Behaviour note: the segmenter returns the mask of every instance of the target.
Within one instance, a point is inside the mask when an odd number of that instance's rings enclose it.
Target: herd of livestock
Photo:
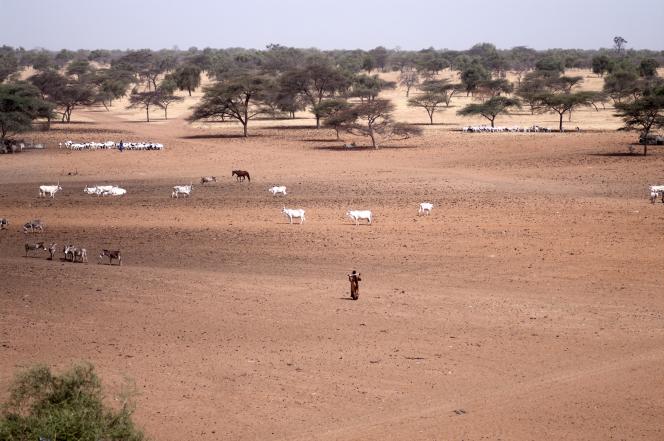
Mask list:
[[[113,141],[97,142],[80,142],[66,141],[63,143],[58,143],[60,148],[66,148],[72,150],[94,150],[115,149],[138,150],[164,150],[164,145],[160,143],[148,142],[145,141],[141,142],[126,142],[122,141],[118,142]]]
[[[113,185],[96,185],[94,186],[85,186],[83,192],[89,195],[104,196],[121,196],[127,193],[126,189]],[[62,249],[65,261],[78,262],[87,262],[87,249],[67,244]],[[361,221],[365,221],[370,225],[373,220],[373,213],[369,210],[348,210],[345,215],[358,226]],[[56,244],[51,242],[47,248],[45,242],[37,242],[32,244],[26,243],[25,248],[26,257],[32,252],[41,250],[48,251],[50,255],[49,259],[53,260],[56,253]],[[288,218],[290,224],[297,218],[301,225],[306,220],[304,208],[288,208],[284,206],[281,213]],[[187,185],[177,185],[172,188],[171,198],[191,197],[194,187],[191,183]],[[40,233],[44,231],[45,224],[39,219],[33,219],[23,224],[23,233]],[[39,185],[39,196],[55,198],[56,193],[63,190],[59,183],[55,185]],[[102,249],[99,255],[99,259],[109,258],[109,265],[115,260],[121,265],[122,261],[120,250]],[[655,203],[659,196],[664,204],[664,185],[654,185],[649,187],[651,203]],[[278,185],[268,188],[268,192],[275,196],[288,196],[287,186]],[[423,202],[419,204],[418,215],[428,216],[432,212],[433,204],[429,202]],[[241,170],[233,170],[232,174],[239,182],[250,178],[248,172]],[[202,176],[200,180],[201,185],[217,182],[217,176]],[[0,217],[0,230],[6,229],[9,224],[9,220]]]
[[[480,125],[478,126],[466,126],[462,128],[462,132],[467,133],[499,133],[503,132],[516,133],[547,133],[555,131],[555,130],[549,128],[536,125],[529,127],[523,127],[515,126],[509,127]],[[576,127],[575,131],[580,131],[580,127]]]

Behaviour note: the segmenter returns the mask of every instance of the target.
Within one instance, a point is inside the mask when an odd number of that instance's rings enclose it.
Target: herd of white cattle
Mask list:
[[[121,143],[123,148],[127,150],[164,150],[164,145],[160,143],[149,142],[117,142],[113,141],[97,142],[74,142],[69,140],[59,144],[60,148],[66,148],[72,150],[94,150],[117,149],[119,148]]]
[[[664,185],[654,185],[649,187],[650,191],[650,197],[651,203],[655,203],[657,197],[661,197],[663,204],[664,202]]]
[[[462,128],[462,132],[473,133],[498,133],[502,132],[519,133],[547,133],[555,131],[549,128],[535,125],[530,127],[520,127],[516,126],[508,127],[497,126],[493,127],[488,125],[481,125],[477,126],[466,126]],[[579,127],[576,127],[575,131],[580,131]]]
[[[86,185],[83,190],[85,194],[98,196],[122,196],[127,194],[127,190],[115,185],[98,185],[90,186]],[[371,210],[348,210],[346,216],[358,226],[360,221],[367,221],[367,224],[372,224],[373,216]],[[177,185],[172,187],[171,198],[191,197],[194,188],[193,183],[186,185]],[[305,220],[305,210],[300,208],[294,209],[284,207],[281,212],[289,219],[289,223],[292,224],[294,219],[299,219],[301,225]],[[55,198],[56,193],[63,190],[59,183],[55,185],[43,185],[39,186],[39,196]],[[423,202],[419,204],[418,215],[422,215],[427,216],[431,214],[433,208],[433,204],[429,202]],[[268,192],[275,196],[279,195],[284,196],[288,195],[286,186],[280,185],[268,188]],[[212,176],[204,176],[200,181],[202,185],[212,182],[217,182],[216,177]]]

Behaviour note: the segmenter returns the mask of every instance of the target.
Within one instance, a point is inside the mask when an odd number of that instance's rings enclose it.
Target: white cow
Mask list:
[[[189,197],[191,194],[193,187],[194,186],[190,183],[189,185],[181,186],[175,186],[173,187],[173,191],[171,197],[173,197],[178,198],[181,193],[184,197]]]
[[[360,219],[364,219],[368,221],[368,224],[372,224],[372,212],[369,210],[351,210],[347,211],[346,216],[351,218],[354,222],[355,220],[356,225],[359,225],[359,221]]]
[[[278,194],[287,195],[287,190],[286,186],[275,186],[268,189],[268,191],[274,195],[272,196],[276,196]]]
[[[47,194],[48,195],[53,198],[58,191],[62,190],[62,188],[59,184],[57,185],[43,185],[39,187],[39,196],[44,198]]]
[[[428,202],[422,202],[424,203],[420,203],[418,213],[418,215],[430,215],[433,207],[433,204]]]
[[[119,187],[114,186],[109,190],[103,192],[102,195],[119,196],[125,195],[127,192],[127,190]]]
[[[664,185],[654,185],[649,187],[650,191],[650,195],[651,203],[655,203],[656,200],[658,196],[661,196],[664,203]]]
[[[301,209],[288,209],[284,207],[283,206],[282,212],[285,216],[289,218],[289,221],[291,225],[293,222],[293,218],[299,218],[300,220],[300,224],[304,223],[305,217],[305,210]]]
[[[95,186],[85,186],[83,192],[89,195],[97,194],[97,187]]]

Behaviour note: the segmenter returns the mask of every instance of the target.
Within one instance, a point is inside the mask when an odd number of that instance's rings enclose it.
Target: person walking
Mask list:
[[[347,275],[350,283],[350,292],[351,298],[356,301],[359,297],[359,283],[361,280],[360,275],[361,277],[361,274],[356,272],[354,269],[351,274]]]
[[[123,142],[122,140],[121,140],[118,146],[118,148],[119,152],[123,152],[124,147]]]

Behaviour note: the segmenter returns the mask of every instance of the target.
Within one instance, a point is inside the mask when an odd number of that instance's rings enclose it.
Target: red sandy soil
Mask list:
[[[624,154],[635,135],[616,132],[549,134],[463,134],[438,126],[426,129],[423,137],[393,143],[381,149],[342,150],[331,132],[268,121],[253,125],[250,139],[235,138],[237,125],[214,124],[206,130],[188,125],[181,119],[146,124],[101,111],[82,110],[77,124],[56,124],[51,132],[33,134],[50,148],[0,157],[0,217],[10,218],[10,228],[0,233],[0,401],[17,370],[41,362],[62,370],[78,360],[91,360],[104,380],[110,403],[127,376],[138,388],[136,420],[153,440],[638,440],[664,440],[664,289],[662,285],[664,204],[648,202],[647,185],[664,183],[664,150],[654,148],[648,157]],[[165,152],[73,152],[55,147],[64,140],[154,140],[166,144]],[[88,265],[46,260],[46,252],[25,259],[22,245],[36,239],[86,246],[91,259]],[[121,198],[95,198],[82,193],[85,184],[120,183],[129,193]],[[125,256],[123,267],[96,264],[100,248],[120,248]],[[348,208],[374,210],[375,224],[356,226],[343,217]],[[354,268],[363,274],[359,301],[349,301],[347,273]],[[289,225],[280,212],[283,205],[308,211],[304,225]],[[43,234],[24,235],[18,227],[30,218],[41,218],[48,227]],[[37,185],[58,182],[65,188],[53,199],[38,199]],[[170,199],[171,186],[194,181],[191,199]],[[229,175],[235,167],[251,171],[252,182],[238,183]],[[287,185],[288,197],[274,197],[266,191],[271,185]],[[431,217],[417,217],[419,202],[435,203]],[[202,175],[217,175],[220,182],[203,187],[195,183]],[[311,118],[298,123],[311,127]]]

